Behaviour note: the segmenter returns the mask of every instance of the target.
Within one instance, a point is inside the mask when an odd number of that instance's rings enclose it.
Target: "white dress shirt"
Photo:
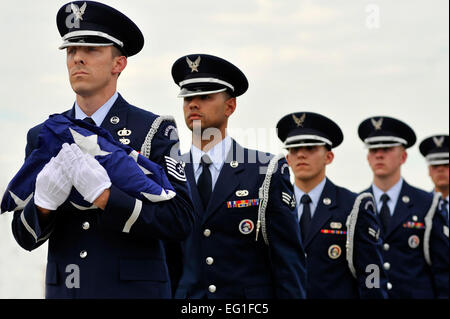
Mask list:
[[[383,204],[381,198],[381,196],[385,193],[389,196],[389,200],[387,204],[389,208],[391,216],[393,216],[396,205],[402,188],[403,182],[403,178],[399,178],[401,179],[392,187],[386,192],[383,191],[374,184],[372,184],[373,193],[375,198],[378,212],[379,213]]]
[[[197,182],[203,170],[202,166],[200,164],[201,157],[206,154],[211,158],[212,163],[209,167],[211,173],[212,183],[213,190],[216,183],[221,170],[225,162],[227,156],[231,148],[232,144],[232,139],[227,135],[221,142],[217,144],[206,153],[193,145],[191,146],[191,150],[193,165],[194,174],[196,182]]]
[[[113,105],[117,99],[118,98],[118,94],[116,91],[113,96],[102,106],[93,114],[89,117],[92,118],[98,127],[99,126],[100,126]],[[75,119],[79,119],[83,120],[85,118],[89,116],[84,113],[79,106],[75,100]]]

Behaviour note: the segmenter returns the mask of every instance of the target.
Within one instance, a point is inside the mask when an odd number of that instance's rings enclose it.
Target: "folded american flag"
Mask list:
[[[131,196],[145,201],[157,202],[172,199],[175,195],[175,191],[168,179],[163,168],[140,154],[128,146],[115,141],[108,131],[100,127],[94,126],[83,121],[75,119],[59,114],[50,116],[44,123],[39,135],[39,147],[30,154],[19,171],[10,182],[6,190],[1,203],[1,213],[23,209],[33,195],[35,187],[36,177],[46,164],[59,153],[64,143],[76,143],[82,151],[95,157],[102,166],[106,169],[112,184]],[[77,207],[86,208],[92,204],[83,200],[82,196],[73,187],[69,200]]]

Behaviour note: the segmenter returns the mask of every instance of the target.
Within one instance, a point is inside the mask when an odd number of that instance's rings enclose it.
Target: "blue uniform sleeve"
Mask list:
[[[41,216],[34,204],[33,198],[25,207],[23,211],[15,211],[12,223],[12,231],[15,239],[20,246],[26,250],[31,251],[42,245],[50,236],[54,228],[56,217],[56,212],[52,212],[46,216]]]
[[[271,266],[276,286],[276,298],[295,298],[306,299],[306,268],[305,253],[301,241],[300,232],[297,220],[295,206],[295,200],[288,167],[286,160],[284,158],[279,160],[277,169],[273,175],[271,180],[268,204],[266,212],[267,233]]]
[[[449,257],[450,253],[449,244],[449,231],[446,216],[441,211],[437,211],[433,216],[431,232],[429,242],[431,267],[436,296],[439,299],[449,299]]]
[[[12,231],[15,239],[21,247],[29,251],[37,248],[43,244],[49,237],[54,228],[55,222],[56,212],[52,212],[48,215],[44,216],[39,212],[34,204],[34,199],[31,199],[25,207],[24,210],[15,212],[12,222]],[[38,147],[38,136],[41,126],[40,124],[27,132],[27,143],[25,151],[25,160],[32,152],[32,151]]]
[[[346,248],[351,252],[351,256],[347,256],[353,265],[361,299],[388,299],[387,286],[387,275],[384,269],[382,254],[382,240],[380,234],[380,223],[378,217],[374,212],[375,208],[372,197],[364,197],[362,193],[355,201],[354,211],[350,215],[350,219],[357,216],[355,226],[351,229],[347,230],[353,234],[353,239],[348,241],[350,247]],[[348,227],[352,227],[351,221]],[[353,215],[356,213],[357,209],[357,215]]]

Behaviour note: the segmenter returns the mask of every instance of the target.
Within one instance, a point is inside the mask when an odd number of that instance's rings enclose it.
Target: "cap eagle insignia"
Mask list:
[[[443,146],[444,140],[444,136],[439,137],[441,138],[433,137],[434,144],[435,142],[436,147],[441,148]]]
[[[199,56],[194,62],[189,59],[189,57],[186,57],[186,60],[190,69],[191,69],[191,73],[194,72],[199,72],[198,69],[201,60],[201,56]]]
[[[304,122],[306,118],[306,113],[305,113],[299,118],[294,114],[293,113],[292,117],[297,126],[298,127],[302,127]]]
[[[71,7],[72,11],[75,16],[75,21],[78,20],[83,20],[82,16],[84,15],[87,5],[86,1],[80,8],[75,4],[71,3]]]
[[[380,118],[377,122],[373,117],[371,120],[373,127],[374,125],[375,130],[381,130],[382,128],[383,118]]]

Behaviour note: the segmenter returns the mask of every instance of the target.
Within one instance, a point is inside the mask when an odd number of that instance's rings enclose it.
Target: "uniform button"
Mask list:
[[[386,251],[388,251],[390,248],[389,244],[387,243],[386,242],[383,246],[383,249]]]
[[[216,291],[216,286],[214,285],[210,285],[208,288],[209,292],[211,293],[215,293]]]
[[[390,290],[394,287],[392,285],[389,281],[387,284],[387,289]]]
[[[385,270],[389,270],[390,268],[390,263],[389,262],[385,262],[383,266]]]
[[[207,257],[206,260],[206,262],[208,265],[212,265],[214,263],[214,259],[211,257]]]
[[[84,250],[80,252],[80,257],[84,259],[85,258],[87,257],[87,251]]]
[[[205,237],[209,237],[211,235],[211,231],[209,229],[205,229],[203,234],[204,234]]]
[[[90,226],[89,222],[85,222],[82,224],[82,228],[85,230],[87,230],[91,227]]]

